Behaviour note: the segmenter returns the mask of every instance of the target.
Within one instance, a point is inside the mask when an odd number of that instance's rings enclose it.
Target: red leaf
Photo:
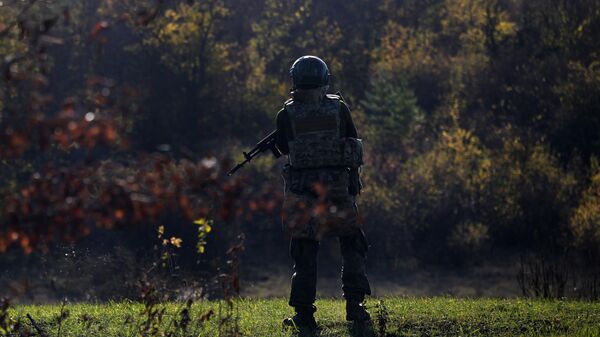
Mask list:
[[[101,21],[96,24],[91,31],[90,35],[91,39],[96,39],[100,33],[109,27],[109,25],[107,21]]]

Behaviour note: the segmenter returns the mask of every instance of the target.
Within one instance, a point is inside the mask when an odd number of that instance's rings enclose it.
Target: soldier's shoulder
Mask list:
[[[326,95],[327,99],[328,99],[336,103],[338,103],[342,112],[348,112],[348,114],[350,110],[348,105],[345,101],[341,94],[328,94]]]
[[[325,96],[329,99],[340,103],[342,109],[349,109],[349,107],[347,103],[344,98],[340,92],[338,92],[334,94],[328,94]]]
[[[285,106],[283,107],[277,112],[276,117],[278,119],[282,118],[287,115],[287,112]]]
[[[342,102],[344,101],[342,96],[338,93],[334,94],[326,94],[326,96],[328,99]]]
[[[284,102],[283,107],[284,110],[285,108],[286,107],[293,104],[294,102],[293,98],[289,98]]]

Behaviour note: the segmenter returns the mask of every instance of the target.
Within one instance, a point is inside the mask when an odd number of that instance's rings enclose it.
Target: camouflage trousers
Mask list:
[[[316,297],[317,269],[317,258],[319,246],[319,241],[313,239],[301,238],[292,238],[290,244],[290,254],[294,261],[294,273],[292,277],[291,294],[290,292],[289,305],[298,309],[303,309],[316,310],[314,304]],[[368,249],[368,245],[363,231],[357,228],[355,232],[349,235],[339,236],[340,247],[343,260],[342,273],[342,285],[343,295],[346,300],[362,301],[366,295],[371,295],[370,287],[366,273],[366,254]]]
[[[290,234],[292,238],[301,238],[319,240],[326,236],[346,236],[351,234],[361,227],[361,221],[356,203],[356,196],[349,193],[349,171],[345,168],[312,169],[294,170],[287,164],[283,173],[285,184],[284,202],[282,212],[282,221],[285,231]]]

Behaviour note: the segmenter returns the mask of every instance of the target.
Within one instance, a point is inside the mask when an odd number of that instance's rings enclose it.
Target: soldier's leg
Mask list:
[[[315,310],[314,303],[316,296],[317,268],[317,257],[319,246],[319,241],[308,239],[296,239],[292,238],[290,245],[290,254],[294,261],[294,273],[292,277],[292,281],[289,305],[294,307],[297,312],[303,311],[310,312],[311,316]]]
[[[347,320],[366,320],[370,317],[362,305],[365,295],[370,295],[371,291],[368,279],[366,273],[366,257],[368,246],[363,230],[357,230],[354,234],[345,236],[339,236],[340,244],[343,261],[342,274],[342,285],[343,295],[347,302]]]

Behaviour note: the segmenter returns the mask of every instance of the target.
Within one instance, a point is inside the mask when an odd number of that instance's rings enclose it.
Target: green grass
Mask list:
[[[600,303],[560,301],[477,299],[433,298],[383,298],[387,311],[387,336],[600,336]],[[139,336],[136,332],[139,327],[143,305],[138,303],[120,302],[103,304],[70,304],[65,307],[69,313],[61,325],[61,336]],[[243,336],[290,336],[281,330],[281,320],[292,312],[284,299],[243,299],[236,302],[235,307],[240,317],[240,329]],[[352,336],[349,324],[345,321],[344,304],[341,300],[322,299],[317,302],[318,311],[315,316],[321,327],[320,336]],[[202,301],[193,304],[189,336],[219,336],[218,320],[219,302]],[[61,309],[61,305],[19,305],[11,311],[12,318],[21,318],[27,326],[32,327],[25,315],[29,313],[49,336],[58,336],[59,325],[56,321]],[[169,302],[159,329],[164,330],[183,304]],[[375,322],[376,331],[379,308],[377,299],[370,299],[367,303]],[[211,309],[216,313],[208,322],[200,322],[199,317]]]

